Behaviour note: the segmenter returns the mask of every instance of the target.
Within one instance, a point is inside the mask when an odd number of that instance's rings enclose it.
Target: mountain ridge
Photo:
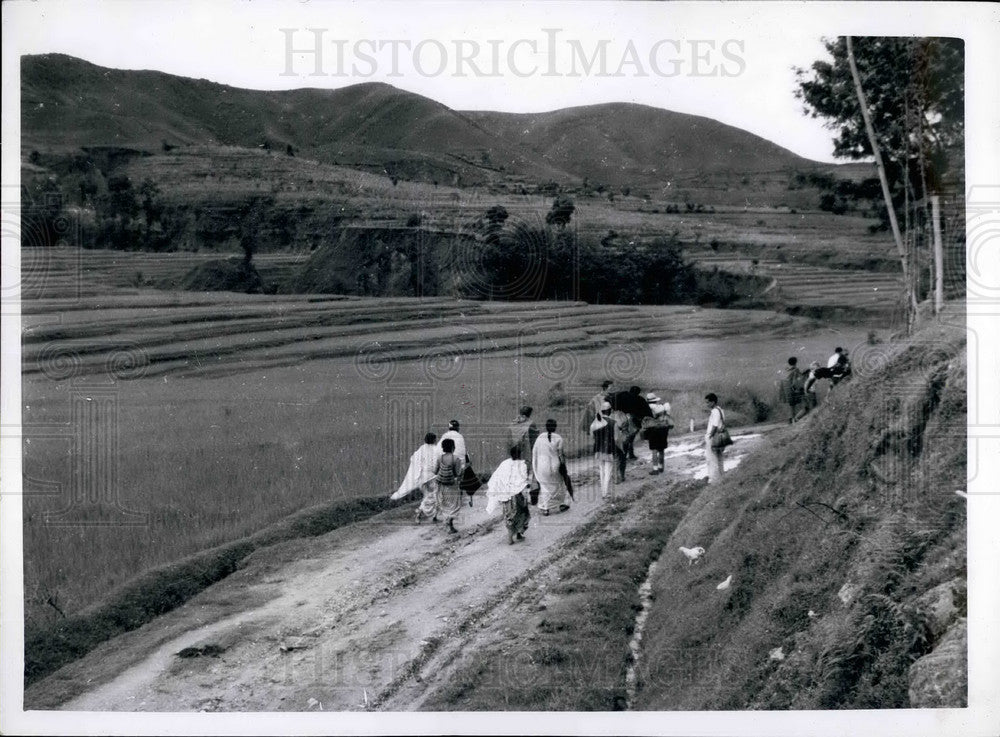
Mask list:
[[[400,177],[468,184],[513,177],[573,184],[585,179],[615,186],[663,184],[676,174],[696,173],[729,179],[749,174],[828,169],[830,165],[805,159],[764,138],[713,119],[634,103],[602,103],[538,113],[509,113],[456,110],[430,98],[380,82],[365,82],[336,89],[253,90],[151,70],[111,70],[61,53],[21,57],[23,146],[114,145],[144,149],[193,144],[288,147],[323,162],[398,172]]]

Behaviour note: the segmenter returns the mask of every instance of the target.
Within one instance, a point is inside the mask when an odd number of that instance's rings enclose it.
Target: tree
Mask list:
[[[250,268],[253,256],[257,251],[260,240],[260,232],[265,222],[266,218],[272,211],[274,204],[274,196],[253,196],[241,204],[237,211],[239,244],[244,254],[244,263],[246,268]]]
[[[509,215],[508,211],[501,205],[495,205],[486,210],[485,217],[488,223],[492,226],[500,226],[508,219]]]
[[[550,225],[555,225],[563,229],[568,224],[575,209],[575,206],[571,198],[565,195],[557,195],[554,200],[551,209],[546,216],[546,223]]]
[[[912,326],[916,310],[915,258],[903,236],[912,206],[930,207],[930,196],[951,188],[963,188],[964,171],[964,45],[960,39],[935,38],[877,37],[852,39],[844,36],[824,43],[833,61],[817,60],[809,71],[798,69],[796,96],[805,103],[805,113],[827,120],[826,126],[839,132],[834,141],[834,156],[858,160],[873,158],[878,171],[888,224],[892,228],[906,284],[908,327]],[[904,229],[899,228],[897,213],[900,209],[904,214]]]

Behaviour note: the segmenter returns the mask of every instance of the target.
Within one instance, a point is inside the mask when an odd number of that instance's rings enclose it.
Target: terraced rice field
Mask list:
[[[163,291],[129,284],[129,274],[139,270],[150,279],[176,279],[200,261],[218,256],[199,254],[144,254],[54,249],[48,252],[28,252],[23,256],[26,275],[22,308],[22,366],[26,376],[43,375],[53,379],[108,372],[127,378],[165,374],[211,376],[301,363],[313,359],[351,357],[362,366],[388,360],[425,359],[441,360],[459,355],[506,354],[548,356],[618,344],[731,335],[735,331],[791,331],[798,323],[789,316],[770,312],[709,310],[683,306],[599,306],[578,302],[503,303],[434,298],[368,299],[330,295],[249,295],[236,293]],[[272,254],[258,256],[260,269],[273,277],[296,266],[303,256]]]
[[[822,357],[836,344],[852,346],[861,340],[802,317],[767,311],[545,303],[472,302],[442,298],[367,299],[317,295],[258,295],[164,291],[122,284],[123,272],[138,266],[164,276],[187,271],[198,256],[90,253],[78,271],[74,252],[54,252],[35,262],[46,266],[28,274],[41,287],[22,301],[26,613],[29,621],[48,621],[86,606],[141,571],[241,537],[307,507],[337,499],[388,495],[403,475],[407,458],[428,428],[440,431],[449,418],[459,416],[478,469],[489,470],[502,456],[502,434],[520,403],[559,420],[571,452],[586,450],[577,412],[603,377],[668,391],[680,426],[703,419],[702,395],[710,388],[724,393],[732,422],[751,422],[759,400],[769,401],[776,366],[788,354]],[[556,381],[563,383],[563,400],[550,402]],[[86,422],[105,421],[101,436]],[[67,290],[81,273],[83,290]]]
[[[727,254],[699,255],[693,258],[698,265],[732,271],[773,277],[775,284],[771,295],[787,307],[844,307],[880,313],[890,313],[903,307],[903,283],[900,275],[859,270],[837,269],[760,259],[756,264],[751,259],[740,259]]]
[[[800,322],[790,316],[767,312],[710,310],[688,307],[591,306],[584,303],[491,303],[432,298],[367,299],[223,294],[178,294],[151,292],[110,297],[87,297],[76,300],[38,300],[23,304],[22,367],[26,375],[42,374],[54,379],[112,371],[124,377],[161,375],[208,376],[297,364],[308,360],[347,357],[375,372],[382,361],[414,359],[441,360],[457,356],[516,353],[527,356],[550,356],[615,344],[730,335],[734,331],[790,331]]]
[[[84,297],[111,294],[138,294],[150,285],[179,280],[193,268],[205,262],[237,256],[231,253],[159,253],[100,250],[84,250],[68,248],[22,248],[21,253],[21,276],[20,291],[22,300],[53,299],[75,300]],[[307,258],[309,254],[297,253],[270,253],[255,255],[254,264],[265,283],[282,280]]]

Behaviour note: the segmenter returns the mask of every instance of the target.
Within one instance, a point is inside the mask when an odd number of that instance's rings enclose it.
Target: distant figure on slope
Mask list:
[[[431,431],[425,435],[424,442],[412,455],[407,473],[397,491],[391,495],[390,499],[399,499],[418,489],[422,492],[423,497],[421,503],[416,512],[416,522],[419,523],[425,516],[437,522],[437,515],[440,509],[436,481],[436,470],[437,462],[441,452],[436,445],[437,435]]]
[[[840,363],[843,357],[844,349],[838,346],[828,360],[827,364],[827,368],[832,369],[839,363]]]
[[[530,518],[527,496],[528,486],[527,463],[521,459],[519,444],[509,447],[509,458],[503,461],[493,473],[488,482],[486,513],[491,515],[502,508],[508,535],[508,544],[513,544],[515,539],[522,540]]]
[[[804,385],[805,379],[803,373],[797,368],[797,357],[789,357],[787,363],[784,376],[781,382],[781,392],[782,400],[790,406],[789,424],[794,423],[808,411],[803,407],[804,397]]]
[[[448,533],[457,533],[454,522],[461,508],[461,491],[459,484],[464,463],[455,455],[455,442],[450,438],[446,438],[440,443],[443,454],[438,457],[435,468],[435,477],[438,494],[438,502],[446,520]]]
[[[650,391],[645,397],[652,413],[652,417],[644,419],[642,425],[642,431],[647,441],[652,457],[652,469],[649,475],[658,475],[664,471],[664,451],[667,446],[669,429],[673,428],[673,423],[670,413],[670,404],[665,402],[654,393]]]
[[[831,382],[831,386],[835,386],[841,381],[849,378],[852,374],[852,369],[847,350],[842,350],[836,363],[830,368],[832,373]]]
[[[815,409],[818,405],[817,382],[820,377],[816,374],[821,368],[819,362],[813,361],[810,365],[809,370],[804,385],[804,398],[805,410],[807,413]]]
[[[582,432],[589,433],[589,429],[591,424],[600,413],[602,404],[609,399],[613,385],[612,380],[604,380],[601,385],[601,391],[594,395],[589,401],[584,409],[584,413],[581,421],[580,428]]]
[[[720,483],[723,475],[723,447],[716,447],[713,443],[713,438],[725,428],[725,416],[723,410],[718,405],[718,399],[716,394],[710,393],[705,396],[705,400],[709,413],[705,437],[705,448],[706,466],[709,484],[715,484]]]
[[[533,411],[531,406],[522,406],[519,411],[519,417],[508,426],[507,447],[519,446],[520,457],[526,463],[529,481],[532,488],[536,488],[532,465],[532,451],[534,444],[538,437],[538,428],[530,419]]]
[[[546,432],[539,436],[533,447],[533,469],[540,488],[538,508],[546,517],[557,504],[560,512],[566,511],[570,508],[566,501],[566,487],[562,470],[565,470],[564,439],[556,432],[557,420],[549,418],[545,425]]]
[[[623,453],[615,441],[616,423],[611,417],[612,408],[610,402],[603,402],[601,412],[591,425],[590,431],[594,439],[594,456],[598,466],[602,500],[610,498],[610,487],[614,461],[618,460],[621,477],[624,477],[625,458]]]
[[[850,377],[852,372],[850,362],[847,351],[841,347],[836,347],[833,355],[828,359],[827,366],[831,374],[831,387],[836,385],[842,380]]]

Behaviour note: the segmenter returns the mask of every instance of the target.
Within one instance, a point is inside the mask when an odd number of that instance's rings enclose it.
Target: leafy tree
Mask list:
[[[495,205],[486,210],[485,217],[488,223],[493,226],[498,226],[503,224],[508,219],[509,215],[508,211],[501,205]]]
[[[887,218],[899,253],[907,294],[908,327],[912,325],[917,309],[914,258],[900,231],[896,211],[902,210],[907,224],[911,202],[930,208],[930,197],[952,187],[962,189],[964,176],[964,45],[960,39],[890,37],[840,38],[824,43],[833,60],[818,60],[809,71],[797,69],[797,97],[804,102],[806,114],[826,120],[826,125],[839,132],[834,141],[834,156],[858,160],[874,157],[880,180]]]
[[[554,200],[551,209],[546,216],[546,223],[550,225],[555,225],[560,228],[564,228],[568,224],[575,209],[575,206],[571,198],[565,195],[558,195]]]
[[[46,247],[57,245],[61,239],[60,223],[64,215],[65,199],[58,185],[53,179],[47,177],[31,179],[22,184],[22,246]]]
[[[160,191],[157,185],[148,178],[141,183],[139,190],[140,204],[145,220],[146,243],[149,244],[153,226],[158,223],[163,213],[164,207],[159,199]]]

